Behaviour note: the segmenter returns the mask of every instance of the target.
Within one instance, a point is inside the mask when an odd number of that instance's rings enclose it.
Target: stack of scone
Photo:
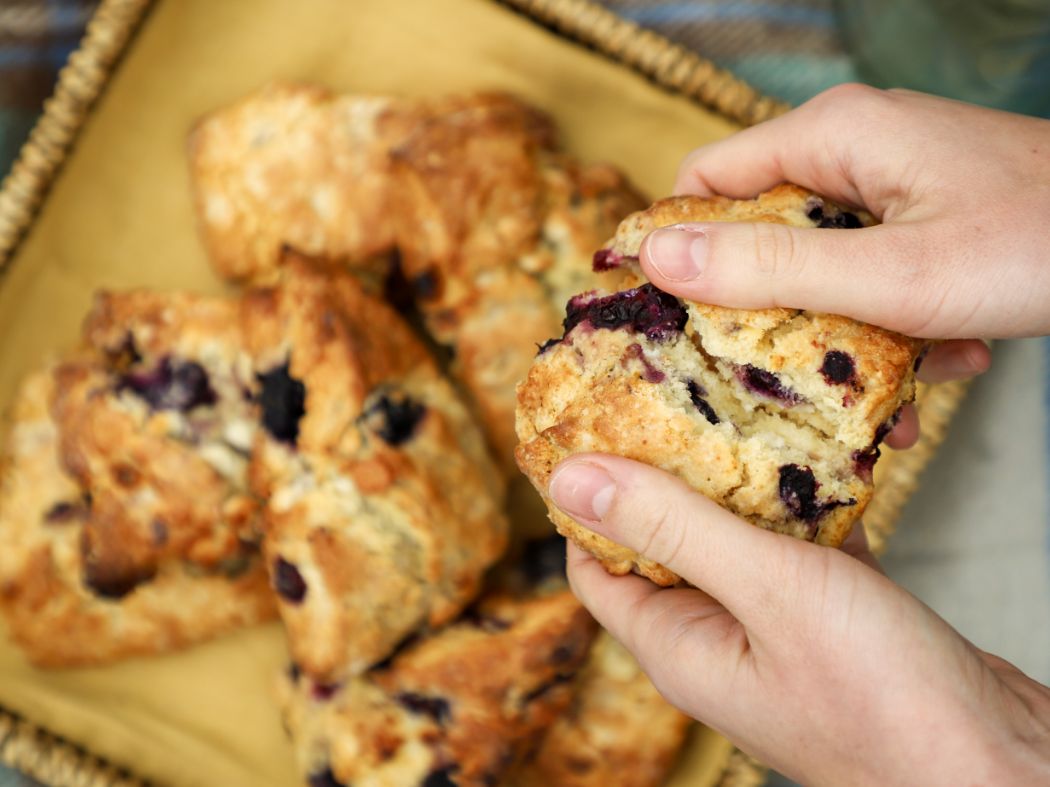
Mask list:
[[[0,490],[0,603],[11,636],[40,667],[98,664],[180,648],[280,615],[292,660],[279,681],[278,702],[308,785],[659,785],[684,740],[688,720],[663,701],[627,653],[599,631],[564,584],[562,539],[551,540],[540,500],[514,466],[516,384],[526,376],[539,345],[560,332],[565,302],[576,293],[624,285],[628,271],[592,272],[591,257],[625,216],[646,204],[614,168],[579,164],[558,150],[550,118],[504,94],[482,94],[415,101],[331,94],[314,86],[275,84],[203,119],[190,135],[190,169],[203,239],[218,273],[243,287],[230,297],[144,291],[98,293],[76,349],[27,378],[13,407]]]
[[[871,469],[901,404],[912,396],[921,343],[837,317],[786,310],[744,312],[685,302],[652,288],[635,264],[642,237],[655,227],[691,220],[775,220],[807,227],[858,228],[873,221],[790,186],[749,201],[671,199],[649,207],[615,168],[581,164],[559,151],[550,118],[504,94],[482,94],[422,100],[336,95],[311,85],[273,85],[203,119],[190,134],[190,169],[202,236],[218,274],[243,286],[226,297],[140,291],[98,293],[77,349],[27,378],[15,403],[0,489],[0,604],[13,639],[42,667],[96,664],[179,648],[280,615],[292,660],[279,679],[278,703],[309,787],[656,786],[667,777],[689,722],[662,699],[628,653],[601,631],[566,587],[563,540],[547,529],[543,497],[554,464],[577,450],[607,450],[659,465],[755,524],[832,546],[841,542],[871,496]],[[557,529],[599,556],[612,573],[636,571],[663,585],[680,581],[669,570],[591,533],[551,507]]]

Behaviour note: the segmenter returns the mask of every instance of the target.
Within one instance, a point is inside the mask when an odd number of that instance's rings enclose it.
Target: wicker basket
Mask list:
[[[103,0],[80,46],[61,73],[54,93],[0,192],[0,269],[7,264],[35,217],[76,136],[103,91],[114,68],[152,5],[150,0]],[[663,88],[686,97],[743,126],[772,118],[788,108],[782,103],[764,96],[707,60],[586,0],[496,0],[558,33],[639,72]],[[34,725],[31,721],[0,709],[0,761],[55,787],[130,787],[144,783]],[[882,550],[904,503],[915,488],[920,474],[942,440],[951,418],[966,390],[962,383],[921,388],[917,402],[924,430],[916,448],[894,455],[878,469],[876,494],[864,520],[874,549]],[[747,787],[765,782],[765,768],[742,752],[734,751],[718,783],[724,787]]]

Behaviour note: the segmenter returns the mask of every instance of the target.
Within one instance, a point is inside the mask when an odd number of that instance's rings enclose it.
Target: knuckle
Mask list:
[[[759,223],[751,225],[751,244],[756,273],[766,279],[777,279],[798,275],[802,267],[800,252],[795,241],[795,235],[787,228],[778,224]]]
[[[650,524],[641,540],[639,552],[643,555],[664,565],[677,564],[684,550],[686,535],[685,523],[676,506],[669,500],[653,500],[643,518]]]

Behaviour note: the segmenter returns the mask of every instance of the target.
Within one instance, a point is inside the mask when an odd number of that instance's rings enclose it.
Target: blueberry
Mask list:
[[[305,411],[306,388],[301,381],[290,376],[288,362],[281,366],[256,376],[261,386],[260,400],[262,411],[262,423],[275,440],[295,444],[299,433],[299,423]]]
[[[706,419],[710,424],[715,425],[719,424],[720,420],[712,407],[704,397],[707,395],[707,391],[693,380],[687,381],[687,389],[692,403]]]
[[[793,516],[810,523],[814,523],[829,511],[844,506],[856,505],[856,500],[850,499],[845,501],[829,500],[822,503],[817,500],[816,495],[819,485],[809,467],[802,467],[792,464],[779,467],[779,496]]]
[[[855,370],[854,360],[847,353],[836,350],[831,350],[825,354],[820,372],[828,384],[844,384],[854,380]]]
[[[366,410],[365,415],[373,425],[376,432],[386,443],[392,446],[400,445],[410,439],[426,413],[426,407],[406,395],[389,392],[380,396],[374,404]]]
[[[458,766],[448,766],[432,771],[421,783],[420,787],[458,787],[457,783],[452,777],[454,773],[458,770]]]
[[[412,281],[412,288],[418,298],[426,300],[434,298],[438,294],[440,281],[435,271],[429,270],[416,276]]]
[[[525,544],[520,562],[521,569],[529,583],[536,584],[553,577],[564,577],[566,572],[566,543],[565,538],[556,533],[544,538],[531,540]]]
[[[617,268],[621,261],[622,257],[611,249],[601,249],[595,252],[592,262],[592,268],[594,272],[602,272]]]
[[[273,586],[277,593],[288,602],[295,604],[301,603],[307,592],[307,586],[301,574],[295,565],[281,557],[276,557],[273,566]]]
[[[215,404],[217,396],[210,386],[207,373],[202,366],[194,362],[176,362],[165,356],[153,370],[128,373],[122,376],[118,385],[118,390],[129,390],[144,400],[155,410],[174,410],[185,412],[199,406]]]
[[[677,298],[661,291],[648,283],[640,287],[597,298],[577,296],[569,301],[563,326],[566,334],[579,324],[586,322],[596,329],[611,329],[622,328],[643,334],[652,341],[663,341],[682,331],[688,319],[688,314]]]
[[[312,774],[308,776],[308,783],[309,787],[348,787],[337,780],[330,768],[325,768],[325,770]]]
[[[314,681],[311,686],[311,696],[318,701],[329,701],[341,688],[341,683],[326,683]]]
[[[890,419],[880,425],[875,431],[872,442],[867,448],[853,453],[852,457],[857,475],[867,480],[871,480],[874,466],[881,455],[880,445],[899,420],[902,408],[898,408]]]
[[[444,724],[451,716],[451,707],[447,700],[437,697],[427,696],[412,692],[400,692],[394,699],[407,710],[415,714],[428,716],[439,724]]]
[[[789,406],[802,402],[802,397],[782,384],[779,378],[772,372],[748,364],[737,368],[737,377],[748,390],[759,395],[780,401],[784,405]]]
[[[779,467],[779,496],[794,517],[808,521],[815,520],[821,511],[816,499],[818,485],[810,468],[792,464]]]
[[[131,593],[139,585],[152,579],[155,575],[155,567],[147,567],[131,565],[120,565],[108,560],[100,561],[94,556],[89,532],[85,531],[81,534],[80,546],[83,570],[83,579],[85,586],[98,596],[112,600],[119,600]]]
[[[863,226],[860,220],[853,212],[841,211],[831,215],[825,213],[823,204],[819,202],[813,202],[807,209],[807,217],[820,228],[851,229],[857,229]]]

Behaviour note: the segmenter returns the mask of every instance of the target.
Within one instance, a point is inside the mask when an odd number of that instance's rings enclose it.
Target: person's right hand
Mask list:
[[[951,339],[1015,337],[1050,334],[1050,235],[1045,224],[1050,213],[1050,122],[905,91],[884,91],[854,84],[830,89],[790,113],[694,151],[681,166],[675,192],[748,198],[787,180],[841,202],[866,208],[884,223],[876,227],[847,231],[792,228],[778,224],[708,223],[690,225],[690,231],[668,228],[653,232],[643,246],[640,262],[655,285],[680,297],[737,308],[791,307],[840,314],[917,337]],[[924,376],[931,381],[964,377],[986,370],[989,362],[987,347],[972,339],[941,344],[925,363]]]

